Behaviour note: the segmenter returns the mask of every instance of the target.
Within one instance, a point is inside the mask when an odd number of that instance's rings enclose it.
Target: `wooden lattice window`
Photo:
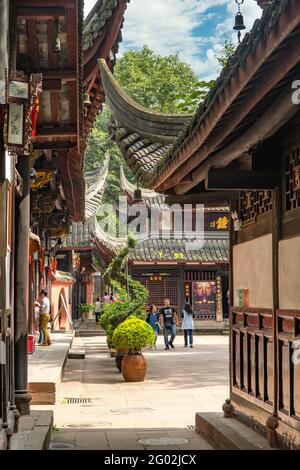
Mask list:
[[[240,199],[240,210],[241,218],[243,222],[248,222],[252,221],[255,222],[258,216],[262,214],[266,213],[272,210],[272,191],[242,191]]]
[[[288,212],[295,209],[300,208],[300,146],[290,152],[285,157],[285,189],[286,205],[285,209]]]
[[[134,279],[138,280],[146,287],[149,292],[148,305],[154,304],[158,307],[162,307],[166,298],[169,298],[172,305],[176,308],[178,308],[179,284],[178,272],[174,270],[164,270],[154,267],[152,267],[147,270],[138,270],[134,271],[133,275]],[[161,280],[152,280],[150,279],[156,276]],[[151,276],[149,272],[149,271],[151,271]]]
[[[185,281],[214,281],[216,278],[216,272],[214,271],[185,271],[184,276]]]

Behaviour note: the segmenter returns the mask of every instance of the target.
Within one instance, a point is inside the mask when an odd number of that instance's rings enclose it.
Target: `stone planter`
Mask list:
[[[145,359],[142,354],[128,354],[123,357],[122,364],[122,374],[125,382],[140,382],[145,380],[147,368],[147,364]]]

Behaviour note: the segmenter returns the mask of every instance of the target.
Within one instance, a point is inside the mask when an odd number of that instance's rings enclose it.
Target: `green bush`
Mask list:
[[[107,284],[117,292],[118,296],[117,300],[113,303],[104,305],[100,321],[100,326],[106,330],[108,342],[111,340],[114,329],[129,317],[133,315],[138,318],[144,320],[146,319],[146,307],[147,299],[149,294],[146,288],[140,282],[133,280],[130,276],[126,276],[123,271],[125,265],[129,254],[135,245],[136,241],[129,236],[127,243],[118,253],[106,270],[104,274],[104,279]]]
[[[95,305],[91,304],[80,304],[79,307],[80,313],[89,313],[94,311],[95,307]]]
[[[142,348],[149,346],[153,346],[155,339],[155,335],[153,330],[150,325],[143,320],[133,317],[131,317],[122,323],[115,329],[112,340],[113,344],[116,349],[121,349],[125,348],[129,349],[129,353],[132,352],[140,352]]]

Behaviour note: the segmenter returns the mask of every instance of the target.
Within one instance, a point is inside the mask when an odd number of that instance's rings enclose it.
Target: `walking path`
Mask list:
[[[228,337],[220,336],[196,336],[194,349],[187,349],[182,346],[183,340],[182,336],[177,336],[174,350],[164,351],[162,337],[159,338],[157,350],[146,350],[145,355],[148,365],[147,381],[140,383],[125,383],[121,374],[117,372],[113,359],[109,355],[106,344],[106,337],[100,336],[75,338],[74,342],[76,347],[85,349],[86,353],[85,359],[69,359],[66,368],[55,406],[37,406],[32,409],[54,409],[54,424],[58,430],[52,435],[52,446],[62,448],[119,450],[126,449],[211,449],[210,445],[194,432],[195,413],[201,411],[220,411],[225,399],[228,395]],[[145,438],[158,439],[155,446],[149,446],[149,442],[138,442]],[[175,441],[170,447],[169,437],[186,441]]]

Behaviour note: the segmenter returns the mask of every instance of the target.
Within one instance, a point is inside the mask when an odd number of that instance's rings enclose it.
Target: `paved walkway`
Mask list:
[[[78,449],[109,449],[113,450],[132,449],[210,449],[210,445],[193,431],[196,411],[220,411],[224,401],[228,396],[228,337],[220,336],[196,336],[194,349],[187,349],[182,346],[183,340],[182,336],[177,336],[174,350],[164,351],[162,337],[159,338],[157,350],[147,350],[145,354],[148,365],[148,373],[146,381],[141,383],[125,383],[108,352],[105,336],[75,338],[76,347],[86,348],[86,356],[84,360],[68,360],[62,384],[58,393],[57,405],[49,408],[54,410],[54,424],[59,430],[53,433],[52,442],[54,446],[73,446]],[[137,442],[142,438],[163,439],[150,447],[144,443]],[[177,442],[171,446],[166,446],[169,437],[184,439],[189,442]],[[41,409],[46,407],[32,407]]]

